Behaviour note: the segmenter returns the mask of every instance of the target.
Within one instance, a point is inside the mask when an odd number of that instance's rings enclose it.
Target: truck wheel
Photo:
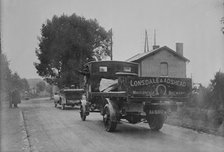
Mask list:
[[[148,123],[150,127],[153,131],[159,131],[163,126],[163,124],[165,119],[163,115],[159,114],[152,114],[154,115],[149,115],[148,122]]]
[[[61,107],[62,110],[65,110],[65,104],[62,104]]]
[[[111,120],[111,114],[109,108],[106,107],[104,117],[103,115],[103,120],[106,132],[107,131],[108,132],[112,132],[116,129],[117,123],[117,122]]]
[[[82,107],[84,106],[80,106],[80,116],[82,121],[85,121],[86,119],[86,113],[84,108]]]

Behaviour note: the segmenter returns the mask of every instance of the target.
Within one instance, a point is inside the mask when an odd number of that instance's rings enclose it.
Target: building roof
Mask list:
[[[137,54],[134,56],[126,60],[128,62],[137,62],[141,60],[142,60],[147,57],[152,56],[157,53],[165,49],[166,50],[174,55],[179,58],[185,61],[186,62],[190,62],[190,60],[179,54],[175,51],[166,46],[164,46],[159,48],[158,48],[150,52],[146,52]]]

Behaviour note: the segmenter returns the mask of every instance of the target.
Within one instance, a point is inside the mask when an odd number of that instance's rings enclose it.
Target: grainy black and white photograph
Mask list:
[[[224,0],[0,0],[0,7],[0,49],[0,152],[6,152],[162,152],[224,152]]]

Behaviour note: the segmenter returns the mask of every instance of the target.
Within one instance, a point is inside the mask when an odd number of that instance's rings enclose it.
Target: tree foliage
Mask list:
[[[14,74],[10,69],[9,66],[9,62],[5,54],[1,53],[0,56],[1,54],[1,69],[0,77],[1,83],[1,87],[0,89],[1,93],[5,92],[3,93],[9,94],[10,91],[16,88],[17,89],[21,92],[28,91],[29,91],[29,85],[26,79],[21,79],[19,75],[15,72]]]
[[[46,89],[46,85],[44,81],[41,81],[36,84],[37,91],[38,93],[44,91]]]
[[[188,102],[188,105],[194,107],[204,108],[211,109],[216,109],[216,110],[220,109],[224,109],[224,73],[221,72],[217,72],[214,77],[211,81],[210,85],[207,88],[201,85],[199,87],[196,92],[197,93],[192,94],[192,97],[190,102]]]
[[[46,91],[51,95],[53,95],[53,89],[52,85],[48,84],[46,86]]]
[[[24,91],[28,91],[29,93],[30,88],[29,84],[27,80],[27,79],[24,78],[20,80],[21,82],[23,92]]]
[[[100,26],[96,20],[88,19],[90,20],[85,19],[84,17],[80,17],[74,14],[70,16],[63,15],[59,17],[54,15],[51,20],[47,20],[45,24],[42,25],[41,32],[41,36],[39,39],[39,46],[36,50],[36,54],[40,63],[34,63],[38,74],[46,79],[48,83],[58,85],[60,88],[64,85],[78,84],[80,77],[77,72],[82,65],[87,62],[95,60],[101,60],[102,53],[106,56],[110,56],[110,44],[109,33],[104,28]]]
[[[215,78],[211,80],[211,86],[210,84],[211,92],[211,97],[213,101],[213,107],[214,105],[216,109],[219,108],[224,108],[224,73],[220,72],[217,72],[214,77]]]
[[[0,74],[1,86],[1,92],[4,91],[9,91],[11,89],[10,84],[11,86],[10,81],[10,80],[12,73],[9,67],[9,61],[7,59],[6,55],[1,53],[1,62],[0,66],[1,64],[0,70],[1,70]]]

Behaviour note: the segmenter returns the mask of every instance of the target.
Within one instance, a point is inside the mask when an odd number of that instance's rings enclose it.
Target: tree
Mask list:
[[[16,72],[12,74],[11,77],[11,88],[15,88],[21,90],[22,90],[23,86],[23,84],[22,84],[20,76],[19,76]]]
[[[46,85],[44,81],[41,81],[36,84],[37,91],[38,93],[44,91],[46,89]]]
[[[7,92],[11,89],[10,86],[10,80],[12,72],[11,71],[9,67],[9,61],[7,59],[6,55],[2,53],[1,52],[0,60],[1,64],[0,62],[0,79],[1,89],[0,87],[1,92]]]
[[[22,89],[24,91],[25,91],[29,92],[30,88],[29,84],[28,83],[27,79],[21,79]]]
[[[21,92],[19,93],[24,93],[26,91],[30,92],[29,91],[29,85],[26,79],[21,79],[19,75],[16,72],[14,73],[13,74],[9,67],[9,61],[7,60],[7,56],[4,54],[0,54],[1,55],[0,72],[0,77],[1,83],[0,88],[1,98],[3,94],[4,101],[6,99],[5,97],[9,97],[10,93],[13,89],[17,89]]]
[[[47,84],[46,86],[46,90],[52,97],[53,93],[53,87],[49,84]]]
[[[1,84],[1,91],[5,91],[8,92],[13,89],[15,88],[20,89],[20,90],[24,88],[24,86],[22,81],[26,81],[25,79],[23,80],[20,77],[16,72],[14,73],[13,74],[9,67],[9,61],[7,59],[6,55],[2,54],[1,55],[1,72],[0,76]]]
[[[63,15],[59,17],[57,16],[53,16],[52,20],[47,20],[47,22],[42,25],[41,32],[41,36],[39,39],[39,47],[35,51],[39,61],[39,63],[34,63],[38,74],[44,78],[48,83],[58,85],[59,87],[68,86],[72,84],[79,84],[80,80],[80,77],[77,72],[82,66],[84,63],[95,60],[100,60],[101,53],[109,57],[111,54],[109,50],[110,43],[109,34],[104,28],[100,26],[96,20],[88,19],[90,20],[85,19],[84,17],[80,17],[74,14],[70,16]],[[97,49],[101,51],[93,51]]]
[[[210,84],[211,91],[211,95],[213,102],[212,100],[213,105],[216,109],[219,108],[224,108],[224,93],[223,95],[224,91],[224,73],[223,73],[219,71],[219,72],[216,73],[214,77],[215,78],[211,80],[211,86]]]

